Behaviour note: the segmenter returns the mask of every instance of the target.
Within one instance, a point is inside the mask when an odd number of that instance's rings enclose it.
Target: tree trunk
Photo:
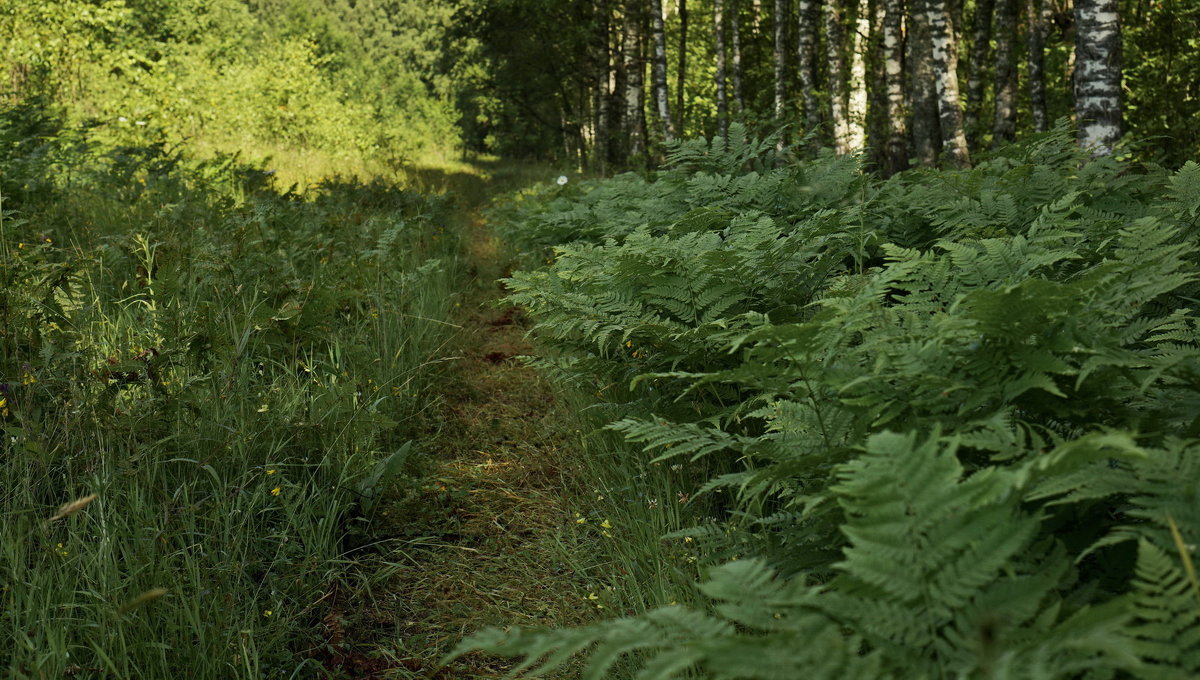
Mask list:
[[[967,167],[970,163],[963,127],[957,73],[957,50],[953,38],[954,32],[946,6],[946,0],[929,0],[927,12],[930,27],[932,50],[932,61],[943,147],[946,158],[956,167]]]
[[[622,51],[625,77],[623,97],[624,105],[622,119],[623,142],[627,144],[628,157],[634,158],[645,155],[646,149],[644,134],[645,127],[644,104],[644,61],[641,53],[643,16],[641,4],[642,0],[626,0],[624,9],[623,26],[623,42]]]
[[[664,141],[672,141],[675,136],[675,130],[669,111],[669,98],[667,78],[667,58],[662,0],[650,0],[650,8],[652,15],[653,47],[653,62],[652,73],[655,105],[661,128],[660,132]]]
[[[688,44],[687,40],[688,32],[688,19],[687,0],[679,0],[680,40],[678,59],[676,95],[676,122],[675,129],[680,136],[686,134],[685,121],[685,91]]]
[[[995,101],[992,146],[996,148],[1015,141],[1017,116],[1017,82],[1018,78],[1016,58],[1017,32],[1017,0],[997,0],[996,11],[996,35],[997,43],[995,59],[996,68],[995,89]]]
[[[814,130],[820,125],[820,115],[818,99],[816,94],[815,57],[817,42],[817,0],[798,0],[797,52],[797,64],[798,78],[804,110],[805,132]]]
[[[1051,0],[1027,0],[1027,20],[1029,28],[1028,47],[1028,73],[1031,114],[1035,132],[1043,132],[1049,129],[1049,123],[1046,105],[1045,78],[1045,39],[1052,9]]]
[[[883,45],[883,57],[886,82],[888,135],[886,145],[885,163],[882,168],[884,176],[889,176],[908,168],[908,155],[903,58],[902,46],[904,9],[903,0],[884,0]]]
[[[726,50],[724,30],[725,26],[725,15],[724,0],[714,0],[714,11],[713,15],[716,57],[716,71],[715,75],[718,134],[722,137],[726,137],[728,132],[728,109],[726,89]]]
[[[968,74],[964,126],[970,148],[975,149],[979,148],[982,135],[981,119],[983,114],[984,95],[987,78],[991,31],[995,0],[977,0],[973,17],[972,38],[971,48],[968,57]]]
[[[867,111],[867,97],[865,51],[865,37],[870,33],[870,23],[867,0],[858,0],[855,6],[855,20],[851,35],[851,59],[849,76],[847,114],[849,126],[847,144],[852,153],[864,149]]]
[[[941,148],[941,134],[936,95],[932,57],[932,41],[927,9],[931,0],[910,0],[910,35],[907,43],[911,99],[911,124],[912,146],[918,162],[927,167],[936,164]]]
[[[828,0],[825,9],[826,47],[828,66],[828,89],[831,102],[830,114],[835,152],[844,154],[851,152],[850,139],[850,129],[846,108],[847,86],[843,55],[845,32],[841,17],[841,9],[837,4],[841,0]]]
[[[729,0],[730,37],[732,53],[732,86],[733,102],[737,113],[745,111],[745,103],[743,95],[743,73],[742,44],[740,32],[740,0]]]
[[[1110,154],[1122,134],[1121,65],[1119,13],[1117,0],[1075,0],[1076,41],[1074,85],[1079,144],[1096,157]]]
[[[593,158],[601,175],[605,174],[610,156],[610,130],[611,120],[610,97],[611,64],[609,42],[609,17],[607,0],[601,0],[597,7],[596,62],[594,96],[594,108],[596,115]]]
[[[773,115],[777,124],[781,122],[785,112],[786,90],[786,63],[787,47],[786,40],[787,0],[775,0],[773,18],[774,40],[773,67]]]

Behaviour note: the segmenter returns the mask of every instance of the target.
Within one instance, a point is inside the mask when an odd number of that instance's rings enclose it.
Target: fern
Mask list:
[[[714,520],[672,529],[703,546],[702,565],[749,557],[713,570],[703,589],[712,606],[700,612],[669,608],[576,631],[492,634],[467,646],[530,656],[526,668],[548,670],[575,653],[592,653],[594,678],[630,663],[645,677],[926,677],[1051,678],[1194,673],[1196,603],[1170,553],[1199,535],[1200,359],[1198,191],[1200,171],[1191,163],[1173,175],[1109,158],[1089,160],[1062,125],[964,171],[914,170],[881,182],[860,172],[855,160],[827,154],[785,165],[771,144],[734,127],[727,139],[683,141],[673,148],[668,168],[644,178],[628,175],[558,190],[507,209],[508,235],[522,248],[556,247],[551,262],[509,278],[510,302],[529,308],[546,356],[537,364],[571,384],[602,389],[611,424],[648,463],[671,461],[712,502]]]

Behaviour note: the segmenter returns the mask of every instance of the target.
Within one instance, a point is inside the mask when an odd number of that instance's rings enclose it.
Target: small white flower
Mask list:
[[[560,175],[557,179],[557,184],[561,186],[566,184],[568,181],[568,177],[564,175]]]
[[[118,117],[118,119],[119,122],[123,123],[128,121],[127,117],[123,116]]]
[[[148,122],[141,120],[135,122],[136,125],[141,126],[145,126]]]

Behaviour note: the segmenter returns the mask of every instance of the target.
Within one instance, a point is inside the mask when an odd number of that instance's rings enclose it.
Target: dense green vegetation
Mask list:
[[[1200,127],[1200,11],[1184,0],[774,0],[589,0],[10,0],[0,5],[0,669],[13,678],[494,677],[498,674],[600,678],[1190,678],[1200,674],[1200,468]],[[481,214],[473,209],[500,184],[526,186]]]
[[[5,89],[15,97],[47,96],[64,109],[70,123],[87,123],[93,139],[113,144],[185,143],[192,153],[237,153],[254,162],[273,156],[290,182],[312,179],[333,159],[344,172],[371,173],[397,169],[407,162],[448,155],[458,143],[445,77],[437,76],[440,42],[451,9],[441,2],[380,3],[369,8],[349,2],[315,4],[298,0],[214,1],[114,0],[64,0],[53,2],[10,2],[0,9]]]
[[[1196,261],[1200,248],[1200,167],[1191,162],[1177,172],[1084,155],[1064,128],[1003,150],[970,171],[910,171],[884,182],[862,173],[854,159],[827,154],[796,162],[735,128],[728,140],[682,142],[671,152],[669,168],[648,178],[630,175],[527,193],[503,212],[508,238],[538,254],[554,243],[546,265],[513,274],[509,301],[529,308],[548,354],[537,362],[565,381],[592,387],[611,428],[642,452],[607,479],[639,479],[644,465],[671,465],[699,507],[690,523],[678,523],[679,510],[636,501],[642,521],[672,527],[667,540],[698,544],[709,607],[679,607],[668,589],[646,614],[575,631],[481,634],[465,646],[528,656],[527,667],[549,669],[596,641],[588,677],[606,677],[622,656],[634,653],[646,678],[674,677],[696,667],[703,677],[1073,677],[1086,672],[1127,672],[1138,678],[1192,677],[1197,671],[1200,606],[1191,542],[1200,530],[1195,462],[1197,421]],[[661,561],[662,548],[647,542],[642,556],[613,547],[620,564]],[[627,489],[601,489],[628,505]]]
[[[0,423],[1,588],[2,666],[16,677],[181,677],[278,677],[315,663],[322,601],[344,576],[346,537],[371,510],[386,480],[410,450],[406,421],[426,404],[432,364],[449,330],[443,321],[452,302],[456,239],[442,228],[446,202],[381,184],[325,183],[301,197],[270,190],[266,174],[225,159],[191,161],[152,146],[94,149],[30,107],[0,116],[3,211],[0,216]],[[74,516],[48,522],[56,506],[95,494],[99,499]]]

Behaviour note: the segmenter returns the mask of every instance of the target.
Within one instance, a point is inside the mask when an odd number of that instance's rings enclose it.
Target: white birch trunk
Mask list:
[[[931,35],[933,68],[938,105],[938,113],[942,135],[943,151],[947,159],[957,167],[969,167],[969,155],[963,128],[957,72],[957,52],[953,37],[954,33],[946,7],[946,0],[929,0],[927,12]]]
[[[851,33],[851,60],[848,87],[847,118],[848,125],[846,143],[850,152],[859,152],[865,147],[867,104],[866,69],[865,62],[866,38],[870,31],[870,22],[866,0],[858,0],[855,10],[856,14],[854,28]]]
[[[650,0],[650,8],[652,15],[653,53],[652,75],[655,105],[661,128],[661,133],[665,141],[672,141],[676,135],[669,109],[669,96],[667,78],[667,60],[664,19],[662,0]]]
[[[1076,41],[1074,85],[1079,144],[1094,156],[1110,155],[1122,133],[1123,118],[1121,97],[1120,32],[1118,5],[1117,0],[1075,0]]]

